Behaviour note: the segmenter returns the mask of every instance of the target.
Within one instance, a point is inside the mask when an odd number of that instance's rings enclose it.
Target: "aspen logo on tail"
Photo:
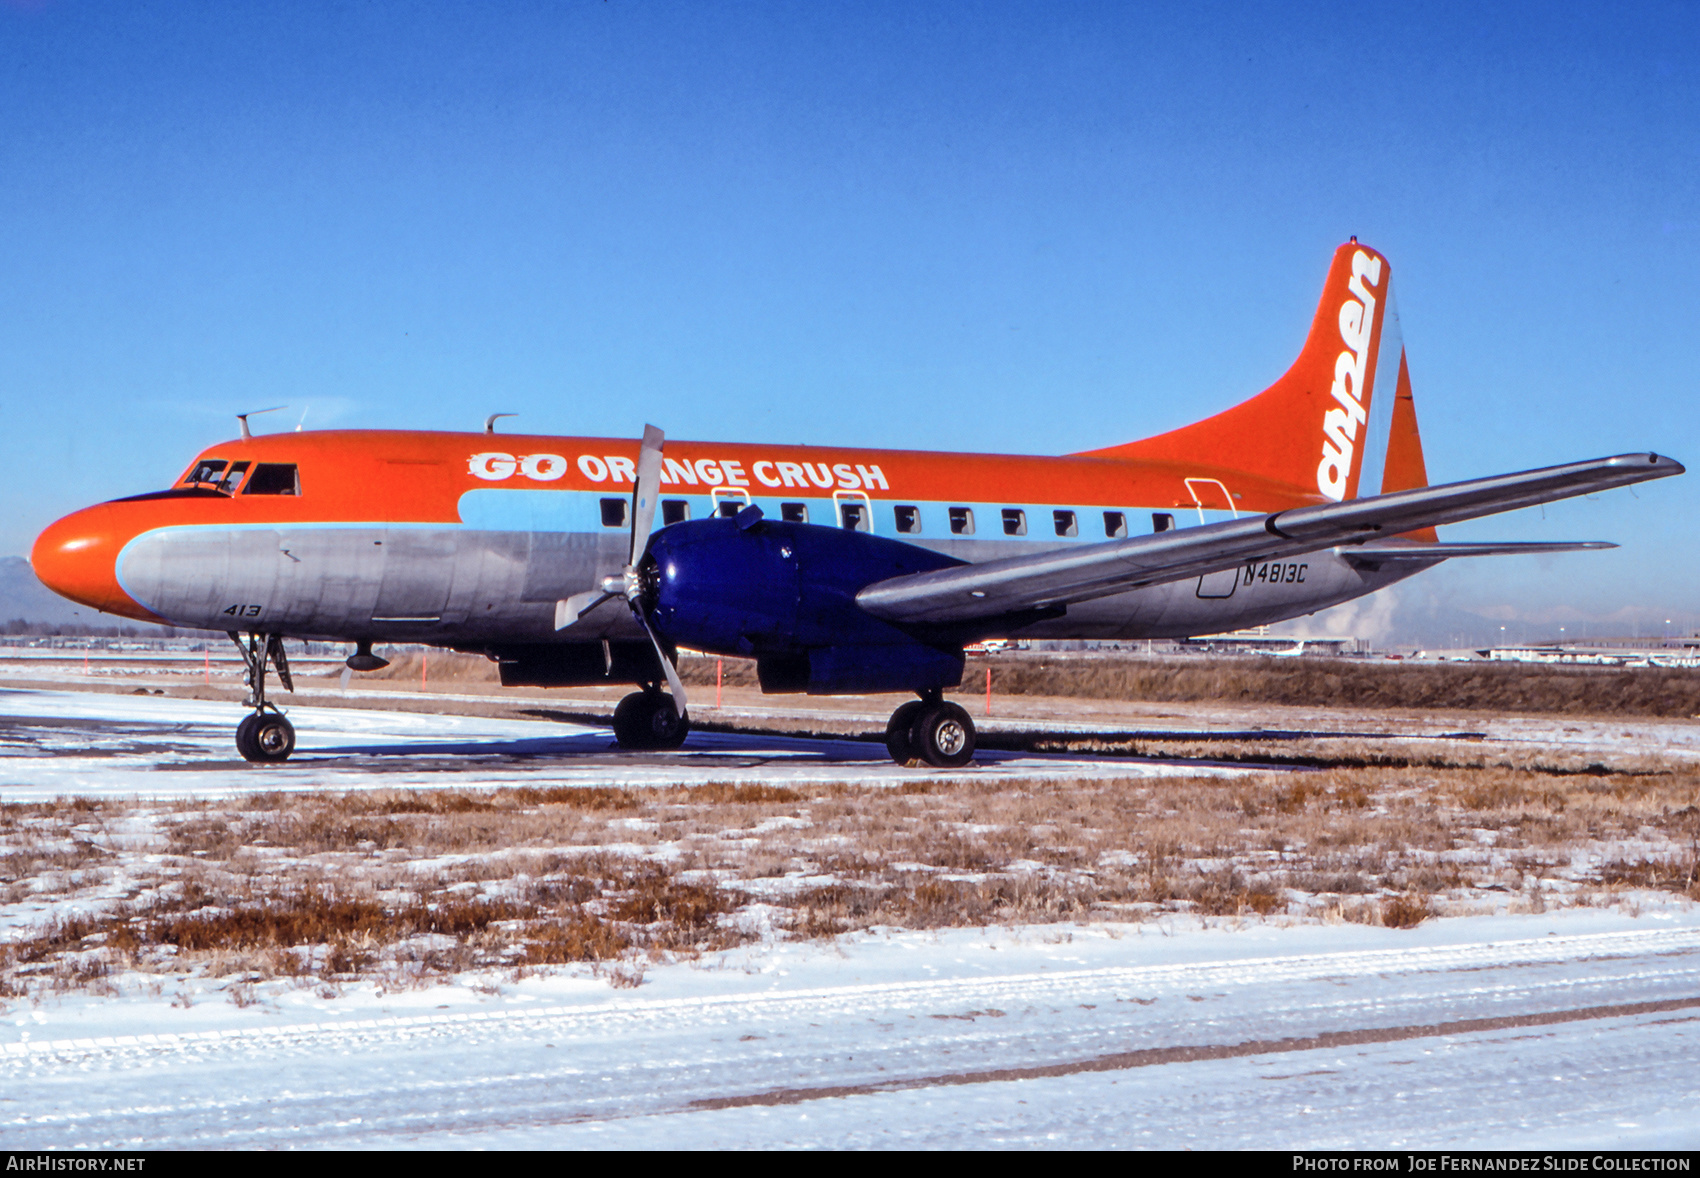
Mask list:
[[[1357,449],[1359,429],[1366,421],[1370,387],[1369,363],[1375,335],[1377,296],[1370,291],[1381,287],[1382,261],[1360,250],[1354,254],[1349,289],[1354,298],[1347,298],[1337,314],[1340,334],[1345,346],[1337,358],[1331,393],[1339,405],[1328,409],[1324,417],[1324,437],[1316,483],[1321,494],[1336,502],[1345,499]]]

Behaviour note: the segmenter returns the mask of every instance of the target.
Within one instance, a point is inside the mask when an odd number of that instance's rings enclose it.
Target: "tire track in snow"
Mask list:
[[[876,1084],[780,1089],[743,1096],[704,1098],[690,1102],[689,1111],[797,1104],[815,1100],[939,1087],[1048,1078],[1171,1064],[1328,1049],[1525,1028],[1700,1008],[1700,996],[1668,1000],[1600,1006],[1523,1015],[1457,1020],[1442,1023],[1327,1032],[1307,1037],[1157,1048],[1115,1053],[1068,1063],[902,1078]]]
[[[1569,961],[1686,953],[1700,950],[1700,930],[1673,929],[1534,938],[1517,941],[1245,959],[1225,962],[1101,968],[938,980],[861,984],[761,994],[736,994],[674,999],[631,999],[598,1006],[555,1006],[538,1009],[469,1012],[187,1032],[0,1043],[0,1065],[122,1065],[142,1057],[176,1056],[204,1059],[224,1053],[314,1048],[366,1050],[384,1043],[497,1029],[548,1030],[568,1035],[616,1035],[624,1031],[847,1016],[972,1005],[1059,1002],[1110,992],[1144,997],[1193,990],[1388,975],[1455,972]],[[1695,972],[1693,967],[1638,971],[1635,980],[1677,977]],[[1480,996],[1499,989],[1526,994],[1528,986],[1472,988]]]
[[[1289,1043],[1288,1051],[1344,1042],[1328,1036],[1399,1034],[1401,1028],[1487,1027],[1502,1019],[1571,1017],[1576,1010],[1692,1002],[1700,991],[1699,928],[1542,937],[1487,943],[822,987],[777,992],[652,999],[614,991],[594,1005],[440,1014],[199,1033],[13,1044],[0,1053],[0,1135],[41,1147],[164,1145],[207,1148],[398,1143],[438,1134],[465,1140],[569,1127],[640,1125],[645,1117],[762,1116],[762,1106],[892,1090],[978,1091],[968,1085],[1012,1078],[1067,1077],[1136,1060],[1179,1063],[1175,1050],[1203,1062]],[[1464,1035],[1448,1045],[1469,1055],[1500,1040]],[[1629,1015],[1608,1035],[1647,1025]]]

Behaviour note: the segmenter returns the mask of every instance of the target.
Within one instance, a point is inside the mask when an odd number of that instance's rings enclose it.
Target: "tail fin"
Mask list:
[[[1312,328],[1298,359],[1285,374],[1261,394],[1201,422],[1134,443],[1090,453],[1094,455],[1231,471],[1261,483],[1290,489],[1295,502],[1327,502],[1428,485],[1398,318],[1391,291],[1391,268],[1384,257],[1354,240],[1336,250]]]

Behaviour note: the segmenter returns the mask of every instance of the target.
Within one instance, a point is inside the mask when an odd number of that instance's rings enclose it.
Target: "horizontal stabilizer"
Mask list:
[[[1567,542],[1401,543],[1397,542],[1369,543],[1343,550],[1340,554],[1350,561],[1377,564],[1392,561],[1429,561],[1462,557],[1508,555],[1535,555],[1566,552],[1617,549],[1617,544],[1604,541]]]
[[[1387,540],[1413,531],[1683,473],[1682,464],[1656,454],[1639,453],[1294,509],[1156,534],[890,578],[862,588],[856,600],[868,613],[899,624],[943,625],[1056,607],[1233,568],[1242,563],[1280,559],[1339,546],[1380,540],[1384,548],[1395,548]],[[1432,554],[1441,546],[1423,545]]]

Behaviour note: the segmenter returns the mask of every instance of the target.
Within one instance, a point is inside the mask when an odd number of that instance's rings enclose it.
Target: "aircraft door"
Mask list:
[[[1232,597],[1237,588],[1241,569],[1237,567],[1231,570],[1208,574],[1200,577],[1197,585],[1196,596],[1201,599],[1226,599]]]
[[[386,529],[380,543],[383,550],[383,574],[373,612],[374,622],[438,622],[442,620],[453,584],[457,553],[453,532],[428,527],[393,527]]]
[[[1235,520],[1240,516],[1232,494],[1220,478],[1197,476],[1182,480],[1197,512],[1200,526],[1206,523],[1206,510],[1227,510]],[[1237,567],[1231,570],[1200,576],[1195,595],[1201,599],[1226,599],[1232,597],[1238,586],[1241,570]]]
[[[420,522],[405,496],[389,496],[385,498],[384,528],[373,547],[382,553],[382,576],[371,614],[374,622],[436,623],[443,620],[456,577],[457,549],[455,529]],[[381,475],[390,485],[404,485],[444,477],[440,463],[395,457],[383,461]]]

